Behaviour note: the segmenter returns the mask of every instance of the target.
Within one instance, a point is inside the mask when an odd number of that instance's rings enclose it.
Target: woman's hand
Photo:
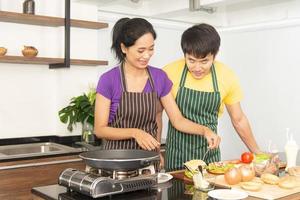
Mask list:
[[[210,129],[206,127],[204,130],[204,136],[206,139],[208,143],[208,148],[213,149],[218,147],[220,143],[221,139],[220,136],[219,136],[216,134]]]
[[[137,130],[134,134],[134,138],[141,148],[145,150],[149,150],[150,151],[160,147],[160,143],[153,137],[148,133],[144,131],[140,130]]]

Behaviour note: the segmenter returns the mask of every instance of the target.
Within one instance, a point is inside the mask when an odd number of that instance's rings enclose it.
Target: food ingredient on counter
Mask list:
[[[239,168],[240,171],[242,176],[242,181],[245,182],[250,181],[255,177],[255,173],[254,169],[251,165],[243,164],[245,165],[241,165]]]
[[[269,154],[263,153],[259,153],[261,154],[255,154],[254,161],[254,162],[259,163],[265,162],[266,161],[270,159],[271,157],[271,155]]]
[[[234,185],[240,183],[242,179],[242,176],[240,170],[237,168],[234,167],[230,169],[225,172],[224,177],[226,182],[230,185]]]
[[[262,189],[263,183],[254,181],[249,181],[251,182],[245,182],[241,183],[241,188],[249,191],[258,191]]]
[[[284,189],[292,189],[296,187],[297,187],[297,182],[296,177],[286,176],[288,177],[284,177],[280,178],[279,183],[278,181],[278,186]]]
[[[247,164],[251,163],[254,158],[253,154],[250,152],[244,152],[241,156],[241,160],[242,162]]]
[[[278,172],[278,168],[277,164],[279,164],[279,160],[276,158],[279,156],[272,157],[272,155],[270,154],[263,153],[259,154],[256,154],[254,157],[253,164],[256,175],[256,176],[260,176],[264,173],[268,173],[275,174]]]
[[[208,172],[215,174],[223,174],[228,170],[234,167],[234,164],[225,162],[212,162],[214,163],[210,163],[207,168]]]
[[[294,176],[300,176],[300,166],[294,166],[296,167],[292,167],[288,168],[288,171],[289,175]]]
[[[189,161],[184,163],[184,166],[187,168],[184,173],[186,177],[191,178],[193,177],[193,175],[198,173],[199,171],[198,165],[199,166],[203,166],[201,167],[205,168],[206,164],[203,160],[191,160]]]
[[[279,180],[279,177],[275,175],[269,173],[265,173],[261,175],[261,180],[265,183],[274,185],[278,184]]]

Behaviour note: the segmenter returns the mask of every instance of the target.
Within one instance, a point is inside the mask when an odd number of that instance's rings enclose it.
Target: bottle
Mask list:
[[[26,14],[35,14],[35,4],[34,0],[25,0],[23,3],[23,13]]]
[[[285,149],[286,160],[287,162],[286,170],[291,167],[296,166],[296,162],[298,150],[298,146],[296,142],[293,138],[293,134],[292,133],[289,137],[288,128],[287,130],[287,142],[284,149]]]

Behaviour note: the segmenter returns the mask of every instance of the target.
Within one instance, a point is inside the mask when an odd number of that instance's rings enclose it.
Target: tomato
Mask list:
[[[251,163],[254,158],[253,154],[250,152],[244,152],[241,156],[241,161],[244,163]]]

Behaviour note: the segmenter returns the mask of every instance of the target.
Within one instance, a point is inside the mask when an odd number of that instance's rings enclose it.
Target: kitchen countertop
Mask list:
[[[167,200],[169,199],[192,200],[193,196],[188,194],[184,194],[184,184],[182,181],[175,179],[167,183],[161,184],[158,186],[160,189],[143,190],[132,192],[116,195],[106,197],[98,198],[96,199],[103,200],[142,200]],[[93,198],[80,194],[76,192],[68,192],[66,188],[58,185],[49,185],[51,186],[37,187],[32,189],[32,193],[35,195],[47,200],[93,200]]]
[[[146,200],[170,200],[168,199],[177,200],[175,199],[182,200],[193,200],[193,195],[189,194],[185,194],[185,188],[187,185],[181,180],[177,179],[173,179],[167,183],[162,184],[158,185],[159,191],[158,189],[146,190],[137,191],[118,195],[113,195],[110,199],[109,197],[97,198],[103,200],[124,200],[128,199],[133,200],[137,199]],[[47,200],[92,200],[93,198],[74,192],[67,191],[65,187],[57,185],[52,185],[40,187],[35,187],[32,189],[32,193],[37,196],[41,197]],[[279,198],[282,200],[300,200],[300,193],[296,193],[298,194],[291,195],[284,198]],[[284,152],[279,154],[283,161],[285,161],[284,156]],[[247,200],[256,200],[260,198],[248,197]],[[297,164],[300,164],[299,153],[298,155]],[[206,194],[200,192],[202,196]],[[199,191],[197,191],[197,192],[199,196]],[[206,198],[209,199],[214,199],[212,198]]]
[[[159,189],[143,190],[132,192],[116,195],[112,195],[111,197],[107,196],[108,197],[97,198],[97,200],[190,200],[199,199],[200,195],[201,199],[214,200],[214,198],[208,197],[207,194],[196,190],[194,194],[186,194],[185,188],[190,187],[181,180],[177,179],[174,179],[166,183],[160,184],[158,186]],[[65,187],[57,185],[48,185],[50,186],[37,187],[33,188],[32,192],[34,195],[47,200],[93,200],[93,198],[74,192],[67,191]],[[300,200],[300,193],[296,194],[292,195],[279,199],[282,200]],[[259,198],[249,197],[245,200],[259,200]],[[195,197],[197,194],[197,198]]]
[[[22,144],[35,143],[48,142],[52,142],[64,145],[70,146],[74,146],[75,142],[81,141],[81,137],[80,135],[68,136],[61,136],[53,135],[49,135],[47,136],[34,136],[30,137],[12,138],[8,138],[0,139],[0,146],[5,145],[13,145]]]
[[[0,139],[0,145],[2,149],[6,147],[3,146],[7,146],[7,148],[24,145],[28,145],[41,144],[45,143],[45,145],[53,143],[54,144],[63,145],[68,147],[65,148],[69,148],[69,150],[63,151],[54,151],[50,153],[41,153],[15,154],[17,155],[9,154],[5,156],[4,156],[0,154],[0,163],[7,162],[20,161],[25,160],[23,161],[34,159],[53,157],[60,156],[75,155],[80,153],[86,150],[79,145],[77,143],[81,141],[81,137],[80,135],[70,136],[62,136],[50,135],[48,136],[38,136],[18,138],[12,138]],[[97,142],[96,145],[100,144],[98,140]],[[70,149],[73,148],[73,150]]]

